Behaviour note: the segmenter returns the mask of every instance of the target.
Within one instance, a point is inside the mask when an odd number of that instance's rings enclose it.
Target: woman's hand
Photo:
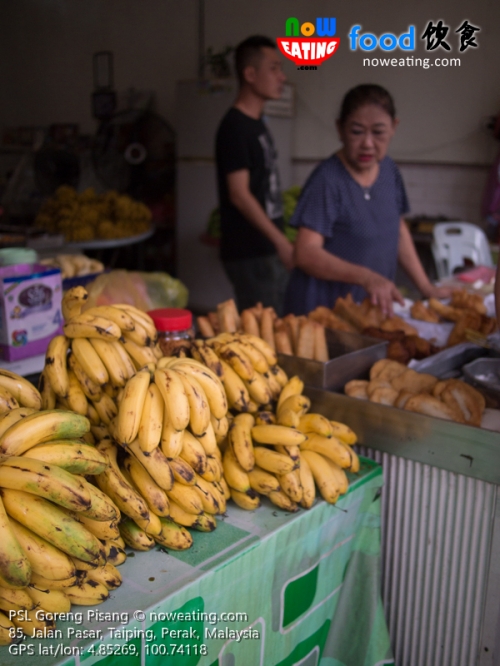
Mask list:
[[[372,304],[380,306],[382,313],[389,317],[393,316],[393,300],[404,306],[404,301],[403,297],[393,282],[376,273],[370,271],[369,281],[363,285],[366,291],[369,293]]]
[[[431,285],[430,290],[429,288],[425,294],[426,298],[436,298],[440,299],[449,298],[452,296],[452,291],[453,291],[451,287],[440,287]]]

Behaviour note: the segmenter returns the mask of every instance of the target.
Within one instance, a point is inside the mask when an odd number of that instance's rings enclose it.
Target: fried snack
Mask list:
[[[292,346],[294,353],[297,353],[299,335],[300,327],[300,322],[302,318],[297,317],[293,314],[289,314],[282,319],[287,327]]]
[[[381,325],[385,318],[385,316],[382,312],[380,307],[372,304],[369,298],[365,298],[360,305],[358,310],[360,314],[364,320],[364,327],[375,326],[377,327]]]
[[[396,361],[402,364],[407,364],[411,358],[411,354],[404,344],[404,337],[403,340],[394,340],[390,342],[387,348],[387,357],[392,360]]]
[[[471,329],[477,331],[481,328],[481,315],[475,311],[471,310],[462,310],[462,316],[456,321],[455,325],[450,334],[447,342],[447,346],[450,347],[465,341],[466,339],[466,329]]]
[[[497,327],[497,322],[496,318],[483,315],[481,317],[480,333],[486,336],[491,334],[496,331]]]
[[[441,393],[443,392],[448,385],[449,380],[441,380],[436,383],[432,391],[432,395],[435,397],[440,398]]]
[[[345,299],[341,297],[337,298],[333,310],[334,314],[349,322],[358,332],[367,327],[365,320],[365,315],[360,310],[360,306],[353,302],[350,292]]]
[[[380,386],[373,391],[369,399],[373,402],[389,406],[394,406],[395,402],[398,397],[399,392],[390,387],[384,387]]]
[[[344,390],[345,394],[351,397],[368,400],[367,387],[369,383],[367,380],[352,380],[344,386]]]
[[[429,309],[437,314],[441,317],[450,321],[457,321],[463,314],[463,310],[461,309],[442,304],[439,300],[434,298],[429,298]]]
[[[393,379],[407,370],[405,365],[387,358],[377,361],[370,370],[370,380],[377,379],[384,380],[389,382]]]
[[[438,380],[437,378],[430,374],[424,373],[420,373],[412,369],[406,369],[403,373],[394,378],[391,382],[392,387],[399,392],[404,389],[405,389],[415,394],[423,393],[421,392],[431,393]]]
[[[325,332],[325,327],[317,322],[312,322],[314,330],[314,354],[313,359],[322,362],[327,362],[329,359],[329,355]]]
[[[268,308],[263,308],[260,323],[260,337],[264,339],[271,347],[275,351],[274,332],[274,320],[276,317],[276,313],[272,307],[266,307]]]
[[[275,348],[277,352],[282,354],[293,355],[293,350],[290,338],[288,334],[287,328],[282,320],[277,320],[274,324],[274,334]]]
[[[311,321],[306,318],[306,319],[300,322],[299,334],[296,353],[298,357],[309,359],[314,359],[315,339],[315,334],[314,330],[315,322]]]
[[[216,335],[222,331],[220,331],[219,320],[216,312],[210,312],[206,314],[208,318],[213,330],[215,334]]]
[[[372,394],[376,391],[381,388],[393,388],[389,381],[377,378],[370,381],[367,387],[367,394],[370,400],[372,398]]]
[[[404,409],[409,399],[416,395],[405,389],[402,389],[399,393],[395,401],[394,406],[401,409]]]
[[[362,330],[362,334],[371,337],[384,340],[390,341],[402,341],[405,336],[404,332],[399,330],[397,331],[385,331],[380,328],[372,327],[368,327]]]
[[[486,307],[484,304],[483,297],[478,294],[472,294],[463,289],[456,289],[458,290],[453,290],[450,305],[455,308],[474,310],[480,314],[485,315],[487,311]]]
[[[402,318],[395,315],[395,316],[385,319],[380,326],[381,329],[387,331],[403,331],[407,335],[416,335],[418,334],[417,330]]]
[[[259,323],[262,315],[263,310],[263,306],[262,302],[259,302],[251,308],[250,309],[253,313]]]
[[[464,421],[461,411],[457,408],[446,404],[440,400],[426,393],[420,393],[414,395],[408,399],[404,408],[405,410],[439,418],[455,421],[462,424]]]
[[[317,308],[308,314],[308,317],[313,320],[332,330],[339,330],[349,332],[357,332],[357,329],[349,323],[337,315],[327,307],[323,306],[318,306]]]
[[[419,320],[432,323],[439,323],[439,315],[436,313],[428,309],[420,299],[414,303],[410,309],[410,314],[413,319]]]
[[[219,322],[220,331],[234,333],[240,328],[240,319],[236,305],[232,298],[217,305],[217,314]]]
[[[196,318],[198,328],[201,334],[204,338],[214,337],[215,334],[212,326],[208,318],[209,317],[200,316]]]
[[[454,379],[450,379],[440,396],[441,400],[450,406],[457,407],[462,413],[465,423],[479,427],[485,407],[485,400],[483,395],[478,391],[468,384],[460,380]]]
[[[252,307],[252,309],[247,309],[242,311],[240,317],[241,322],[241,326],[245,334],[249,334],[254,335],[258,337],[260,336],[259,324],[255,314]]]
[[[408,336],[405,340],[405,344],[414,346],[415,350],[413,357],[418,360],[424,359],[440,350],[440,348],[435,346],[429,341],[419,336]]]

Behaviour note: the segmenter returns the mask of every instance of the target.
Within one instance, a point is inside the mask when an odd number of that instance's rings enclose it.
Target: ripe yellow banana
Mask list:
[[[251,489],[262,494],[267,495],[271,492],[276,492],[280,490],[279,482],[276,476],[256,466],[248,473]]]
[[[290,457],[276,451],[260,446],[255,446],[254,449],[255,463],[263,469],[277,475],[282,475],[290,473],[296,468],[296,465]]]
[[[103,585],[94,581],[89,581],[72,587],[66,588],[65,593],[72,605],[86,605],[91,606],[99,604],[109,598],[109,590]]]
[[[295,502],[291,500],[289,496],[281,490],[279,491],[273,491],[268,493],[268,497],[273,504],[286,511],[291,512],[296,512],[299,508]]]
[[[176,457],[174,458],[169,458],[169,463],[175,482],[186,485],[195,485],[195,472],[191,466],[186,461],[180,457]]]
[[[198,531],[207,532],[213,532],[216,528],[217,524],[215,516],[209,514],[205,512],[200,514],[197,519],[192,526],[192,528]]]
[[[62,509],[41,497],[21,491],[2,488],[1,492],[5,508],[8,514],[23,525],[62,551],[86,561],[93,561],[100,558],[100,543],[85,527],[71,517]]]
[[[160,520],[158,516],[152,512],[150,512],[148,520],[135,520],[136,524],[148,534],[154,538],[156,536],[160,534],[161,530],[161,525]]]
[[[123,345],[122,340],[118,341],[113,341],[109,343],[116,351],[119,356],[120,356],[122,365],[124,369],[127,379],[129,379],[135,374],[136,370],[135,364]]]
[[[270,367],[263,353],[252,344],[241,337],[237,337],[235,344],[240,350],[244,352],[249,359],[255,371],[256,371],[262,374],[269,373]]]
[[[269,369],[269,371],[263,374],[263,376],[265,379],[271,392],[272,400],[277,400],[281,392],[282,388],[278,381],[273,373]]]
[[[291,409],[289,409],[282,407],[279,412],[277,419],[277,423],[280,425],[298,429],[300,418],[299,414]]]
[[[335,503],[339,497],[340,491],[339,480],[327,463],[327,459],[313,451],[305,450],[301,452],[301,461],[304,459],[310,468],[316,484],[323,499],[330,503]]]
[[[278,365],[274,365],[270,367],[270,371],[273,375],[277,381],[279,385],[283,388],[288,381],[288,377],[284,370]]]
[[[118,417],[116,425],[116,437],[118,442],[122,445],[127,445],[136,439],[138,434],[144,405],[150,383],[150,374],[148,370],[141,370],[133,377],[127,381],[120,403],[118,413]]]
[[[154,344],[154,340],[151,339],[146,330],[142,325],[142,324],[136,321],[135,326],[133,331],[124,331],[122,335],[124,339],[132,342],[139,346],[152,349],[151,348]]]
[[[55,465],[22,456],[11,456],[0,461],[0,487],[23,491],[40,496],[68,509],[77,511],[89,509],[91,505],[91,498],[85,487],[80,481],[78,477]]]
[[[165,491],[157,484],[148,472],[134,456],[127,456],[124,462],[124,466],[141,496],[145,499],[151,512],[159,516],[169,516],[169,501]]]
[[[100,521],[83,516],[79,513],[73,513],[72,516],[73,517],[80,522],[95,536],[100,540],[112,539],[120,537],[117,520],[109,521]]]
[[[221,442],[226,436],[229,428],[228,420],[226,416],[221,419],[216,419],[211,413],[211,422],[215,437],[217,443]]]
[[[90,424],[87,418],[81,415],[66,411],[55,410],[36,412],[23,418],[12,425],[0,438],[0,452],[9,455],[20,455],[37,444],[57,439],[77,439],[90,430]]]
[[[254,422],[254,417],[250,414],[238,414],[232,422],[228,435],[230,445],[237,460],[243,469],[248,472],[254,467],[255,461],[251,433]]]
[[[188,399],[190,411],[190,416],[189,425],[193,434],[197,436],[203,435],[210,423],[210,410],[207,398],[203,389],[197,380],[191,374],[178,373],[183,384]]]
[[[220,378],[223,376],[223,370],[222,365],[217,355],[211,347],[202,340],[194,340],[191,351],[193,358],[206,366]]]
[[[265,444],[291,446],[299,446],[307,439],[306,435],[295,429],[286,426],[276,425],[259,425],[253,427],[251,430],[251,435],[254,441],[260,443]]]
[[[56,589],[64,590],[64,588],[77,584],[78,580],[76,575],[70,577],[65,579],[57,580],[53,580],[45,577],[32,571],[31,578],[31,583],[40,588],[47,589],[51,589],[58,590]]]
[[[250,488],[250,483],[248,474],[240,465],[231,447],[227,447],[224,453],[223,460],[224,477],[231,488],[237,490],[242,493],[246,493]]]
[[[18,638],[16,637],[15,626],[9,619],[6,613],[0,612],[0,645],[9,645],[13,643],[17,642]]]
[[[155,383],[158,387],[165,403],[166,415],[167,421],[173,429],[179,431],[183,430],[188,426],[190,419],[190,407],[188,398],[181,378],[179,374],[171,368],[163,368],[155,370],[154,377]]]
[[[196,483],[194,487],[200,498],[202,503],[203,511],[212,515],[219,513],[223,513],[223,509],[225,509],[225,500],[222,508],[220,504],[220,495],[213,485],[206,481],[198,475],[196,475]]]
[[[306,450],[313,451],[320,454],[329,459],[338,465],[343,468],[350,468],[352,464],[352,457],[349,450],[345,448],[340,441],[335,437],[326,437],[316,434],[310,433],[306,442],[301,446],[301,450]]]
[[[55,628],[55,623],[53,619],[47,619],[48,616],[44,615],[42,620],[38,609],[27,611],[22,615],[18,614],[12,618],[14,625],[22,629],[23,633],[30,637],[33,635],[34,630],[39,631],[44,633]]]
[[[300,465],[300,448],[297,446],[286,446],[276,445],[275,450],[283,454],[289,456],[293,460],[297,467],[301,466]]]
[[[357,437],[353,430],[346,425],[342,423],[334,421],[330,421],[332,428],[332,434],[345,443],[352,446],[357,443]]]
[[[66,398],[71,409],[73,411],[86,417],[88,407],[87,398],[75,374],[72,370],[68,370],[68,379],[69,383],[68,392]]]
[[[204,514],[194,513],[190,513],[186,511],[179,505],[175,501],[170,501],[170,518],[176,523],[185,527],[191,527],[195,524],[199,517]]]
[[[197,473],[201,474],[205,472],[207,468],[207,459],[205,451],[203,447],[190,431],[186,430],[185,429],[183,439],[183,446],[179,456],[188,463]]]
[[[128,369],[124,364],[121,355],[115,346],[110,342],[101,338],[91,338],[89,341],[101,360],[108,373],[110,383],[114,387],[124,387],[128,378]]]
[[[208,425],[205,431],[202,435],[198,436],[197,435],[197,439],[204,449],[207,455],[216,455],[219,450],[218,447],[217,442],[211,421],[209,421]]]
[[[122,578],[118,569],[110,563],[106,563],[105,565],[88,571],[86,575],[86,581],[94,581],[103,585],[109,590],[117,589],[122,583]]]
[[[86,486],[91,498],[91,507],[87,511],[79,512],[80,515],[86,516],[95,520],[104,521],[119,520],[120,516],[120,511],[108,496],[96,486],[88,482],[82,475],[80,479],[83,485]]]
[[[120,328],[110,320],[100,316],[87,315],[85,312],[70,319],[63,327],[64,335],[69,338],[98,338],[108,340],[116,340],[120,338],[121,334]]]
[[[176,430],[168,420],[168,414],[165,407],[163,415],[163,425],[160,443],[161,449],[167,458],[174,458],[178,457],[182,448],[183,444],[184,430]]]
[[[156,448],[160,443],[162,437],[164,413],[164,404],[162,396],[156,384],[150,383],[148,387],[142,410],[138,432],[138,439],[140,448],[145,452],[150,452]]]
[[[71,601],[62,590],[58,590],[38,587],[32,583],[27,587],[27,593],[34,603],[44,610],[50,613],[66,613],[70,611],[71,607]]]
[[[258,492],[251,490],[245,493],[232,489],[231,492],[231,497],[238,506],[243,509],[252,511],[258,508],[261,503],[260,498]]]
[[[24,610],[28,611],[34,609],[36,605],[35,603],[28,593],[28,588],[20,589],[15,589],[3,587],[0,586],[0,609],[7,611],[12,610],[19,611]]]
[[[291,396],[297,394],[302,394],[304,387],[304,382],[297,376],[293,376],[295,377],[290,378],[283,388],[278,400],[277,409],[278,412],[283,403]]]
[[[271,367],[277,364],[277,357],[276,353],[262,338],[249,334],[244,334],[239,336],[239,339],[252,345],[263,355],[266,360],[267,364]]]
[[[90,400],[99,400],[102,394],[101,386],[93,381],[86,373],[73,352],[72,351],[68,357],[68,367],[73,371],[77,378],[81,388],[85,395]]]
[[[219,490],[226,500],[226,503],[231,497],[231,491],[226,481],[222,475],[220,479],[217,483],[216,481],[215,484]]]
[[[157,331],[153,319],[145,312],[129,304],[115,304],[114,307],[126,312],[133,320],[135,324],[140,324],[146,331],[152,343],[155,342],[157,337]]]
[[[176,360],[171,367],[177,372],[182,372],[194,377],[201,386],[204,391],[212,414],[219,419],[223,418],[226,414],[228,409],[228,405],[225,391],[222,382],[214,372],[194,359],[184,358]]]
[[[148,453],[142,451],[137,440],[135,440],[128,445],[127,450],[131,452],[138,461],[142,464],[159,487],[165,490],[169,490],[173,485],[174,479],[171,467],[167,459],[159,447]]]
[[[48,378],[44,370],[40,375],[39,382],[39,390],[41,397],[41,408],[45,410],[48,409],[54,409],[56,402],[56,395],[51,386]]]
[[[149,363],[156,363],[156,358],[151,348],[147,346],[143,346],[125,337],[122,343],[124,350],[128,353],[137,370],[145,366]]]
[[[338,465],[329,458],[325,458],[326,462],[337,482],[339,489],[340,494],[342,495],[348,492],[349,485],[347,477],[345,471]]]
[[[0,386],[8,390],[11,395],[15,398],[21,407],[31,408],[37,410],[41,409],[41,396],[37,389],[26,379],[4,368],[0,368]]]
[[[219,347],[216,351],[217,355],[232,367],[235,372],[245,381],[251,380],[255,374],[255,370],[251,360],[243,348],[235,342],[229,342]]]
[[[88,339],[82,338],[77,338],[72,341],[71,347],[72,352],[88,377],[97,385],[101,386],[109,381],[109,376],[107,371],[99,356]]]
[[[280,415],[285,410],[289,409],[296,413],[300,417],[304,415],[309,410],[311,403],[309,398],[301,394],[293,394],[283,402],[277,410],[277,417],[279,421]]]
[[[70,289],[63,295],[62,302],[62,312],[64,320],[67,322],[74,317],[79,315],[88,298],[88,294],[83,286],[77,286]]]
[[[125,547],[125,543],[121,536],[119,540],[108,540],[102,541],[103,546],[105,554],[105,563],[109,563],[115,566],[119,566],[125,562],[127,558],[127,555],[124,549]]]
[[[54,393],[59,396],[64,397],[68,394],[69,383],[67,371],[67,354],[70,342],[64,335],[57,335],[50,341],[46,351],[44,372],[47,377]]]
[[[294,502],[301,502],[303,495],[303,491],[300,479],[300,473],[299,468],[289,473],[277,476],[281,488],[286,495]]]
[[[107,393],[103,392],[100,399],[92,403],[95,410],[100,418],[100,422],[104,424],[109,427],[112,421],[118,414],[118,409],[115,402]]]
[[[332,427],[328,419],[326,419],[322,414],[309,413],[301,416],[298,428],[302,433],[314,433],[327,438],[332,437],[333,431]]]
[[[267,405],[272,401],[273,397],[272,392],[266,379],[262,374],[255,372],[250,381],[243,380],[246,387],[252,400],[255,401],[256,405],[251,411],[257,411],[259,405]]]
[[[8,429],[15,424],[27,416],[28,416],[37,412],[34,409],[25,407],[20,407],[0,415],[0,439]]]
[[[222,475],[222,466],[220,461],[214,456],[207,456],[207,467],[206,472],[200,475],[206,480],[212,482],[219,481]]]
[[[229,406],[242,412],[249,411],[248,407],[250,400],[250,395],[243,381],[230,365],[221,360],[224,373],[221,379],[226,393]]]
[[[77,440],[59,440],[56,442],[50,442],[33,447],[23,454],[23,458],[29,458],[45,462],[54,465],[74,474],[98,474],[106,469],[107,463],[105,459],[94,446],[87,445]]]
[[[184,550],[190,548],[193,542],[192,538],[189,532],[183,527],[166,518],[161,518],[162,529],[159,535],[155,536],[155,540],[161,545],[174,550]]]
[[[16,409],[20,406],[18,402],[12,395],[9,391],[0,385],[0,413],[4,413],[13,410],[11,409]]]
[[[343,447],[345,447],[351,458],[351,463],[347,470],[352,473],[358,473],[360,469],[360,460],[356,452],[347,444],[343,441],[339,440]]]
[[[92,307],[84,310],[85,314],[91,316],[103,317],[113,322],[123,331],[133,331],[135,327],[134,321],[127,312],[111,305],[107,306],[102,305],[100,306]]]
[[[175,482],[170,490],[167,491],[168,498],[174,501],[186,511],[190,513],[200,513],[204,510],[201,498],[195,487],[190,485],[186,485]]]
[[[0,576],[5,585],[16,587],[24,587],[29,583],[31,571],[32,571],[29,559],[18,538],[6,512],[2,499],[0,497]]]
[[[120,524],[119,528],[122,538],[128,546],[136,550],[143,551],[151,550],[154,547],[155,543],[154,539],[141,528],[133,521],[129,518],[125,518]]]
[[[259,411],[255,416],[255,425],[272,425],[276,424],[276,416],[273,412],[269,411]]]

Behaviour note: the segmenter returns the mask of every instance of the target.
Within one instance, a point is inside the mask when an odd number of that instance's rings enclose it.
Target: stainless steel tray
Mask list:
[[[361,335],[326,329],[326,336],[330,358],[329,362],[320,362],[288,355],[278,354],[278,360],[279,364],[289,376],[299,375],[306,385],[333,390],[341,390],[348,381],[359,378],[367,378],[371,366],[378,360],[386,357],[387,342]]]
[[[461,375],[461,370],[464,365],[476,359],[488,354],[488,350],[471,342],[465,342],[443,350],[433,355],[419,361],[411,361],[408,366],[417,371],[431,374],[442,379],[452,378]]]

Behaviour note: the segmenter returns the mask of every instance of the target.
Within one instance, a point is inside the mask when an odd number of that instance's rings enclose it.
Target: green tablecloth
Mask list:
[[[225,519],[219,521],[215,534],[194,533],[194,547],[182,553],[155,551],[135,553],[120,569],[125,582],[106,603],[94,608],[72,607],[72,611],[82,612],[82,621],[57,621],[58,637],[40,640],[29,638],[22,644],[23,655],[14,654],[18,649],[0,648],[0,663],[4,666],[21,666],[36,659],[37,666],[80,666],[197,666],[371,666],[394,663],[380,597],[380,490],[383,480],[380,465],[363,458],[361,472],[351,478],[350,490],[334,507],[320,500],[311,510],[289,515],[267,503],[254,513],[231,506]],[[98,644],[89,637],[81,639],[73,630],[103,632]],[[134,611],[143,611],[143,615],[134,618]],[[177,612],[177,617],[165,615]]]

